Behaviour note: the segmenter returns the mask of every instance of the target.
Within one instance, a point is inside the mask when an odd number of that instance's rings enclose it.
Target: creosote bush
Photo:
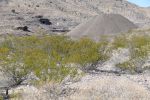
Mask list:
[[[69,38],[65,36],[52,35],[49,35],[45,36],[26,36],[20,37],[10,36],[5,39],[0,45],[0,61],[1,71],[5,72],[8,77],[11,77],[13,81],[14,85],[18,85],[22,83],[27,78],[30,73],[34,73],[39,79],[39,80],[46,81],[55,81],[59,82],[69,75],[72,77],[76,76],[78,74],[77,69],[76,67],[71,67],[66,65],[69,64],[78,64],[84,67],[88,64],[96,63],[100,60],[104,60],[104,58],[106,59],[105,53],[102,53],[104,49],[104,44],[105,46],[106,42],[102,43],[104,42],[97,43],[87,38],[83,38],[77,41],[74,41]]]
[[[0,100],[3,100],[3,98],[4,97],[0,96]]]
[[[115,50],[119,48],[128,48],[130,52],[130,60],[123,63],[116,65],[120,68],[124,70],[129,70],[132,72],[136,72],[138,67],[142,66],[142,65],[147,58],[149,54],[150,48],[150,36],[146,35],[134,35],[130,36],[124,35],[117,35],[111,43],[109,39],[102,38],[99,42],[96,42],[86,37],[75,41],[70,39],[69,37],[57,35],[44,35],[40,36],[24,36],[20,37],[14,36],[6,36],[8,37],[4,41],[0,43],[0,70],[4,72],[7,76],[11,78],[12,83],[11,86],[19,85],[20,84],[25,80],[26,80],[31,73],[34,73],[39,80],[40,81],[45,81],[43,82],[52,81],[60,82],[68,75],[72,77],[76,76],[78,73],[79,64],[81,69],[85,69],[88,65],[92,65],[90,66],[97,64],[97,62],[101,61],[105,61],[109,59],[109,57],[108,50],[110,54],[110,52],[115,49]],[[77,67],[67,66],[71,64],[77,65]]]
[[[128,39],[130,40],[126,41],[125,40],[126,48],[129,48],[130,53],[130,57],[129,61],[127,61],[123,63],[116,65],[119,67],[124,70],[128,70],[134,73],[135,72],[140,72],[144,70],[143,68],[142,70],[142,67],[143,65],[150,55],[149,56],[150,52],[150,36],[148,35],[142,34],[138,35],[140,34],[136,35],[137,34],[133,35]],[[127,36],[124,38],[128,38]]]
[[[115,36],[112,43],[112,49],[125,48],[128,46],[128,39],[126,35],[124,34],[120,34],[122,35]]]

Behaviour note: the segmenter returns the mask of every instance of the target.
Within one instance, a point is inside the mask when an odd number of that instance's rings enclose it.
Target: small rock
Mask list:
[[[22,30],[27,32],[31,32],[30,31],[28,28],[28,26],[22,26],[24,27],[19,27],[15,28],[18,30]]]
[[[13,8],[11,11],[12,13],[16,13],[16,12]]]
[[[43,16],[42,15],[38,15],[31,18],[38,18],[36,19],[43,18]]]
[[[36,5],[36,7],[41,7],[38,5]]]
[[[49,21],[49,19],[44,18],[40,18],[39,21],[41,24],[49,25],[53,24]]]

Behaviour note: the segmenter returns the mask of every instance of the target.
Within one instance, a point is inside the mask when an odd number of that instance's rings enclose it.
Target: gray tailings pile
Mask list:
[[[71,38],[77,39],[81,38],[85,36],[91,38],[95,40],[98,40],[100,37],[100,35],[107,34],[112,34],[112,35],[123,32],[126,32],[133,29],[137,28],[138,27],[126,18],[118,14],[102,14],[97,16],[96,16],[92,18],[88,21],[84,23],[81,24],[67,34],[67,35],[73,37]]]

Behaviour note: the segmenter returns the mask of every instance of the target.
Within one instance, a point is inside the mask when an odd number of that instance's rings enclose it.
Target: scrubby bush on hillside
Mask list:
[[[3,98],[4,97],[0,96],[0,100],[3,100]]]
[[[93,63],[98,60],[100,56],[99,53],[99,48],[98,44],[97,44],[91,40],[89,39],[83,38],[85,39],[82,39],[74,43],[71,48],[70,48],[68,57],[64,60],[67,62],[76,63],[83,65],[84,65],[88,63]]]
[[[122,35],[115,36],[112,43],[112,49],[125,48],[127,48],[128,44],[128,40],[129,41],[126,35],[124,34],[120,34]]]
[[[29,36],[19,37],[11,36],[7,37],[5,41],[3,41],[0,45],[0,63],[1,69],[7,76],[12,78],[14,84],[12,85],[17,85],[22,83],[28,76],[30,73],[34,73],[39,79],[39,80],[46,81],[59,81],[59,82],[69,75],[73,77],[77,74],[77,67],[74,67],[68,66],[69,64],[80,65],[80,69],[85,69],[87,65],[92,65],[89,67],[93,67],[92,64],[96,65],[95,64],[100,61],[105,61],[109,58],[108,54],[108,50],[110,54],[112,50],[120,48],[129,48],[131,56],[129,61],[119,64],[117,66],[124,70],[129,70],[133,71],[133,72],[137,70],[137,67],[141,66],[147,58],[150,50],[150,36],[140,35],[126,36],[128,35],[120,35],[116,36],[112,42],[113,43],[109,43],[109,38],[108,40],[103,38],[98,42],[94,42],[94,41],[87,38],[83,38],[79,40],[75,41],[74,41],[69,38],[65,36],[52,35],[48,35],[46,36]]]
[[[121,64],[116,65],[122,69],[126,70],[126,69],[131,71],[132,72],[141,72],[143,70],[142,67],[143,65],[150,55],[149,56],[150,50],[150,36],[148,35],[133,35],[127,42],[128,46],[126,47],[129,48],[130,52],[130,57],[129,61],[127,61]]]
[[[150,50],[150,36],[146,35],[139,35],[137,36],[138,35],[134,36],[131,38],[130,45],[132,46],[131,49],[132,47],[131,52],[132,52],[131,55],[132,53],[131,57],[136,58],[138,57],[143,58],[147,57]]]
[[[106,55],[107,54],[103,53],[105,46],[108,43],[103,41],[104,42],[97,43],[87,38],[83,38],[77,41],[74,41],[64,36],[50,35],[52,36],[27,36],[21,37],[9,36],[5,41],[0,44],[0,62],[1,69],[7,76],[12,78],[14,85],[18,85],[22,83],[32,71],[40,80],[45,81],[51,81],[51,80],[55,81],[59,81],[63,80],[66,76],[71,75],[69,76],[74,77],[77,73],[77,69],[78,68],[74,67],[67,66],[67,64],[78,64],[83,67],[84,67],[88,64],[92,64],[97,62],[100,60],[104,60],[106,59]]]
[[[45,36],[44,38],[33,36],[29,37],[8,37],[12,39],[9,39],[5,41],[5,42],[1,44],[0,52],[1,58],[1,69],[7,76],[12,78],[13,84],[14,85],[18,85],[26,79],[27,75],[31,73],[32,72],[34,72],[37,77],[45,81],[54,79],[55,80],[57,79],[58,81],[63,79],[67,74],[71,74],[70,73],[73,69],[65,67],[63,64],[58,65],[59,61],[60,61],[61,64],[60,54],[55,54],[59,52],[60,51],[55,51],[49,48],[49,47],[54,49],[56,48],[51,45],[57,46],[60,42],[58,43],[57,38],[52,41],[53,42],[55,42],[53,44],[49,45],[50,43],[49,41],[43,41],[45,40]],[[56,49],[61,51],[61,48]],[[58,39],[59,40],[61,41],[61,39]],[[49,42],[48,44],[45,43]],[[62,44],[59,45],[63,46]]]
[[[8,76],[10,79],[11,80],[9,84],[10,86],[10,87],[18,85],[22,83],[26,78],[28,73],[29,73],[30,69],[28,68],[24,65],[22,55],[23,57],[23,52],[22,48],[18,48],[15,43],[14,41],[13,43],[14,39],[13,41],[9,40],[4,41],[6,42],[0,44],[0,67],[1,65],[0,69],[4,74],[5,72],[5,76]]]

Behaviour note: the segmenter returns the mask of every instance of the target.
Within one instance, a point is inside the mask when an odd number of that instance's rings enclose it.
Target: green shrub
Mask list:
[[[83,66],[83,67],[89,64],[95,63],[99,61],[99,60],[103,60],[106,59],[106,55],[104,52],[107,43],[106,41],[102,41],[98,43],[95,42],[87,38],[84,38],[77,41],[74,41],[67,37],[63,36],[53,35],[49,35],[51,36],[31,36],[17,37],[11,36],[7,38],[4,42],[0,44],[0,55],[1,64],[3,72],[8,73],[10,78],[12,75],[16,85],[20,84],[23,80],[27,78],[25,77],[32,72],[34,72],[37,77],[41,80],[46,81],[52,81],[50,80],[56,81],[60,81],[64,79],[65,77],[69,75],[73,77],[77,74],[77,68],[73,67],[66,66],[67,64],[71,64],[71,63]]]
[[[0,96],[0,100],[3,100],[3,98],[4,97]]]
[[[117,66],[124,70],[127,69],[125,70],[130,70],[132,72],[137,72],[139,68],[140,69],[142,70],[140,71],[144,70],[140,68],[142,67],[142,66],[148,58],[150,55],[149,56],[150,52],[150,36],[148,35],[133,35],[127,43],[128,43],[128,47],[126,48],[129,48],[130,54],[130,60],[125,62],[121,64],[117,64]]]
[[[84,38],[74,43],[71,47],[69,51],[69,54],[67,55],[68,57],[64,60],[68,63],[75,63],[79,64],[84,65],[88,63],[93,63],[97,61],[97,59],[98,61],[100,57],[99,50],[99,45],[91,40],[86,38]]]
[[[11,95],[10,93],[10,97],[9,95],[10,100],[20,100],[21,98],[21,93],[12,93]]]
[[[134,73],[136,69],[136,67],[133,61],[131,60],[127,61],[122,63],[120,63],[116,65],[117,67],[123,70],[127,70],[131,72],[132,73]]]
[[[121,35],[115,36],[112,43],[112,49],[125,48],[128,46],[128,40],[126,35],[122,34]]]
[[[132,37],[130,42],[131,48],[131,57],[135,58],[139,57],[137,58],[143,58],[147,57],[150,50],[150,36],[146,35],[137,35],[139,36],[136,35]]]

